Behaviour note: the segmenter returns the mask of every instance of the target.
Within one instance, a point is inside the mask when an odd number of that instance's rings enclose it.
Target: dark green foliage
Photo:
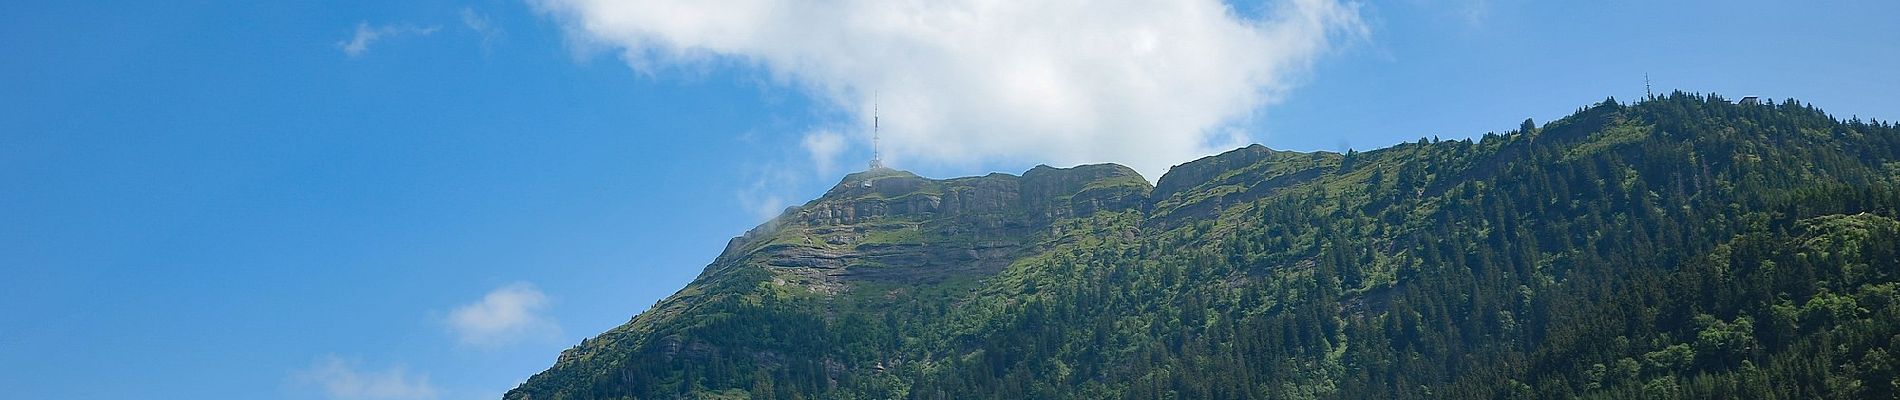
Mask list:
[[[511,399],[614,398],[1582,398],[1894,398],[1900,375],[1900,251],[1900,130],[1888,123],[1837,120],[1801,102],[1733,105],[1717,97],[1677,93],[1626,106],[1611,99],[1539,128],[1528,119],[1518,131],[1470,140],[1427,140],[1347,155],[1244,149],[1176,168],[1142,208],[1067,215],[999,237],[931,215],[916,218],[928,243],[1023,242],[1009,266],[924,283],[840,279],[842,289],[785,284],[798,270],[738,262],[742,254],[728,254],[690,287],[624,326],[569,350],[556,365],[508,394]]]

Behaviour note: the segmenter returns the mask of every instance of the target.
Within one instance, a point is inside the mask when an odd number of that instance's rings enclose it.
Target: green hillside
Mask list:
[[[552,367],[507,394],[506,399],[802,398],[806,399],[1131,398],[1223,399],[1500,398],[1894,398],[1900,376],[1900,291],[1900,129],[1891,123],[1837,119],[1797,101],[1738,105],[1714,96],[1677,93],[1627,106],[1610,99],[1548,124],[1470,140],[1426,140],[1365,152],[1289,152],[1251,146],[1177,166],[1153,185],[1126,167],[1101,164],[936,181],[887,168],[851,174],[827,193],[736,239],[694,282],[632,320],[562,353]]]

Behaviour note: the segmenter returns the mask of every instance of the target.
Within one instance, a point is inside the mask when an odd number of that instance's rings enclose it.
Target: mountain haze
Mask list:
[[[1900,338],[1900,129],[1887,122],[1838,119],[1799,101],[1744,103],[1680,92],[1631,104],[1607,100],[1550,123],[1464,141],[1428,139],[1365,152],[1293,152],[1250,146],[1176,166],[1153,184],[1126,166],[1103,164],[939,180],[887,168],[853,173],[822,196],[736,238],[692,283],[628,322],[563,352],[551,367],[505,395],[506,399],[739,398],[1891,398],[1900,384],[1900,361],[1887,352]]]

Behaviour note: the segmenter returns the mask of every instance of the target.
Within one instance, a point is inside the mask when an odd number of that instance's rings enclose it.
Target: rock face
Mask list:
[[[938,280],[953,276],[998,271],[1035,244],[1031,240],[1057,220],[1090,216],[1102,212],[1138,211],[1146,208],[1151,185],[1135,171],[1122,165],[1098,164],[1064,168],[1039,166],[1019,176],[1000,174],[944,180],[926,179],[904,171],[881,168],[848,175],[819,199],[791,208],[772,221],[732,241],[719,259],[728,266],[759,265],[793,278],[780,281],[832,294],[848,288],[849,280]]]
[[[1158,199],[1166,199],[1178,193],[1209,183],[1222,174],[1241,168],[1253,165],[1273,155],[1273,151],[1262,145],[1255,144],[1249,146],[1225,152],[1214,156],[1202,158],[1172,167],[1167,174],[1159,179],[1154,190],[1154,196]]]
[[[988,217],[1027,215],[1031,220],[1015,221],[1024,226],[1046,223],[1053,219],[1086,216],[1095,212],[1139,209],[1145,205],[1151,187],[1138,173],[1124,166],[1112,164],[1096,164],[1065,168],[1038,166],[1019,177],[1002,174],[944,180],[929,180],[903,171],[882,169],[850,174],[820,199],[788,211],[779,221],[797,221],[809,226],[847,225],[884,217],[935,217],[984,219]]]
[[[1340,154],[1325,152],[1306,153],[1274,150],[1257,144],[1176,166],[1161,178],[1152,195],[1150,211],[1157,217],[1150,223],[1163,227],[1174,226],[1183,221],[1209,217],[1229,205],[1251,202],[1271,195],[1278,190],[1315,179],[1338,168],[1342,158]]]
[[[1086,217],[1100,211],[1124,211],[1144,208],[1148,194],[1153,190],[1138,173],[1124,166],[1113,164],[1094,164],[1065,169],[1039,166],[1028,171],[1022,177],[1023,208],[1030,211],[1033,217],[1042,222],[1064,218]]]

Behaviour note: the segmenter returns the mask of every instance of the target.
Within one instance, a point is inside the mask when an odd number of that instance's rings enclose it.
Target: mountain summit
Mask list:
[[[849,175],[820,197],[736,238],[691,284],[632,320],[562,353],[553,366],[506,394],[507,399],[660,398],[1840,398],[1892,396],[1900,382],[1900,355],[1888,354],[1900,332],[1900,129],[1889,123],[1839,120],[1798,101],[1735,104],[1716,96],[1677,93],[1625,106],[1611,99],[1549,124],[1464,140],[1424,140],[1366,152],[1293,152],[1250,146],[1176,166],[1153,185],[1126,166],[1103,164],[939,180],[881,167]]]

